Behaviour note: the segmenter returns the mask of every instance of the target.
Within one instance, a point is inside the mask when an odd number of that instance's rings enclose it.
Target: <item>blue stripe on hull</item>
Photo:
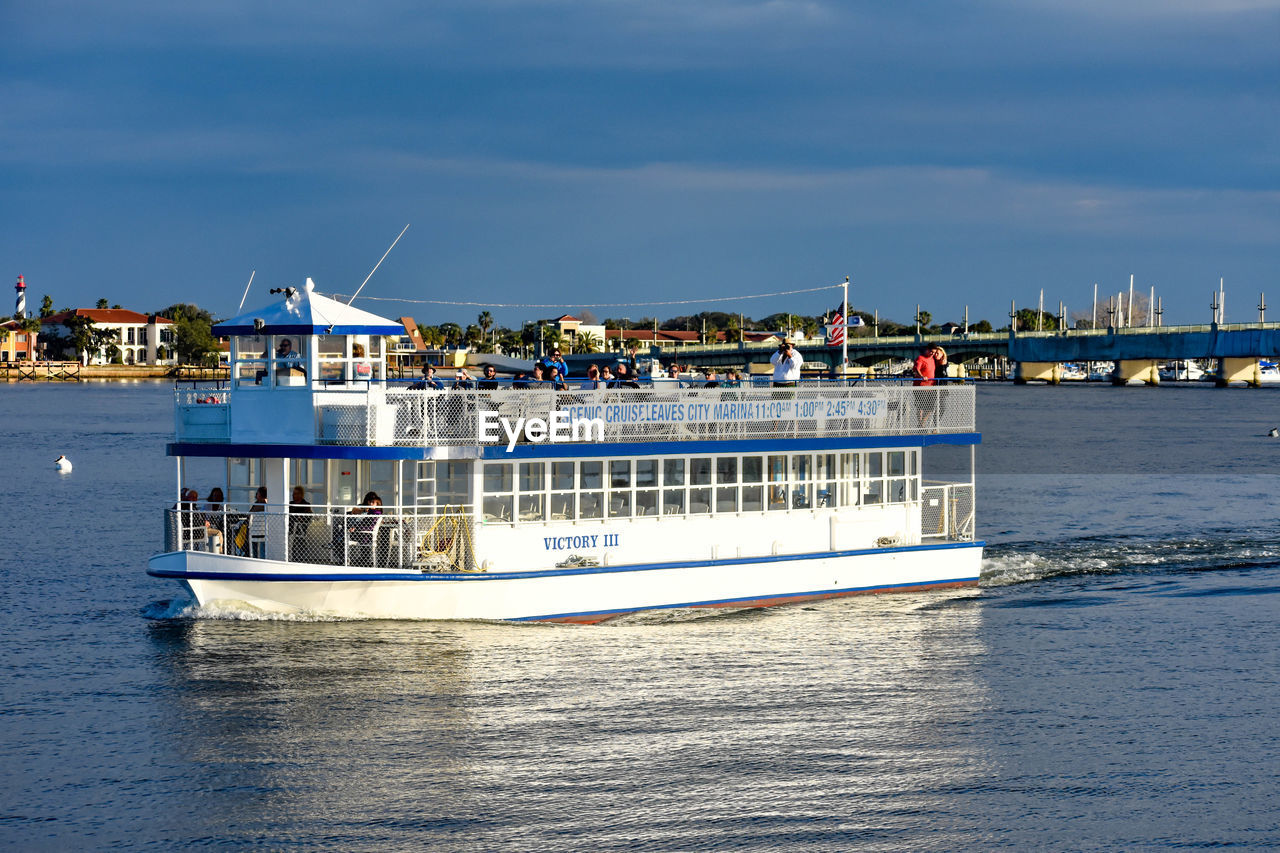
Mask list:
[[[147,575],[164,578],[212,580],[248,580],[268,582],[362,582],[379,581],[430,582],[451,581],[474,582],[596,574],[608,574],[656,570],[696,568],[853,557],[877,554],[946,550],[984,547],[985,541],[839,551],[833,551],[696,561],[658,563],[515,572],[469,573],[371,572],[363,574],[339,573],[318,573],[310,574],[242,572],[180,571],[148,569]],[[673,607],[695,605],[669,605]]]

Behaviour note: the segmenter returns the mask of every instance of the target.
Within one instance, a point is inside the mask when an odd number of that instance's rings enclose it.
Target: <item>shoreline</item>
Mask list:
[[[82,366],[72,362],[28,362],[20,361],[0,364],[1,379],[7,383],[30,382],[74,383],[78,381],[112,379],[147,380],[207,379],[229,379],[229,369],[202,368],[193,366],[149,365],[94,365]]]

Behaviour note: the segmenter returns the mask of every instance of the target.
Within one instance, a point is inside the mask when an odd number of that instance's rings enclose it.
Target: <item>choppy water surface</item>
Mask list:
[[[142,574],[162,534],[160,508],[172,502],[173,463],[162,455],[172,421],[168,389],[146,386],[0,387],[8,487],[0,496],[7,537],[0,567],[0,744],[0,844],[15,848],[222,846],[481,849],[1139,849],[1229,845],[1261,848],[1279,845],[1280,534],[1274,497],[1280,442],[1264,436],[1280,419],[1280,390],[981,387],[980,531],[990,544],[981,591],[873,597],[731,614],[644,614],[601,626],[255,620],[245,613],[191,612],[172,586]],[[51,466],[63,452],[76,470],[62,477]]]

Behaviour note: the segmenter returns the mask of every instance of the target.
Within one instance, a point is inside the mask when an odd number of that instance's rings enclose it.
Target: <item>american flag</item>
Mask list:
[[[845,311],[846,307],[841,303],[835,310],[829,321],[830,330],[828,334],[828,345],[843,345],[846,336],[845,317]]]

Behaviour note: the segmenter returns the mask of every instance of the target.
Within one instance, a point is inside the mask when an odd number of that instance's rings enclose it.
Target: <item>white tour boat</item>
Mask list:
[[[176,392],[175,441],[167,447],[177,466],[177,502],[166,514],[166,548],[149,561],[148,574],[181,581],[197,603],[350,617],[594,622],[638,610],[698,607],[750,607],[868,593],[978,585],[983,542],[974,539],[974,387],[960,383],[921,388],[898,382],[805,382],[793,387],[752,384],[686,389],[658,380],[638,388],[563,390],[486,383],[471,388],[433,388],[385,377],[385,337],[402,333],[401,325],[316,294],[310,279],[275,305],[222,322],[213,331],[231,338],[231,379],[223,383],[180,383]],[[923,478],[924,452],[934,445],[958,445],[949,455],[967,457],[968,476],[957,482],[932,482]]]

